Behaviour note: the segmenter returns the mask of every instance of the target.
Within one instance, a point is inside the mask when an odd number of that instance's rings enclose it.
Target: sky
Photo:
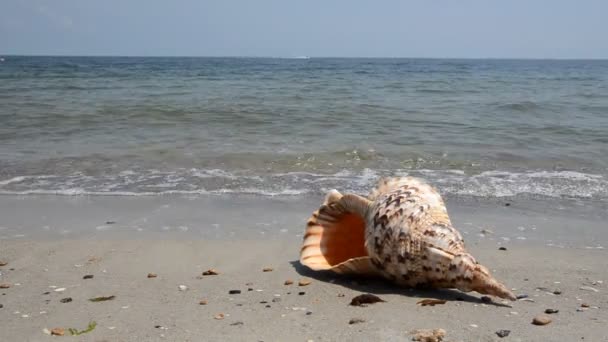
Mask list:
[[[0,54],[152,56],[257,56],[290,57],[305,55],[315,57],[398,57],[467,58],[608,58],[608,0],[376,0],[64,0],[0,0]]]

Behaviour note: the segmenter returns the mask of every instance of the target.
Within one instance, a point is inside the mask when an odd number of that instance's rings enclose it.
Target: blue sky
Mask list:
[[[206,56],[285,56],[407,57],[538,58],[608,58],[608,0],[422,0],[418,1],[398,0],[322,0],[17,0],[1,0],[0,5],[0,54]]]

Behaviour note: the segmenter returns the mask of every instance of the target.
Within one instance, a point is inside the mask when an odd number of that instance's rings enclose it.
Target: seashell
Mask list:
[[[481,265],[466,250],[462,236],[452,225],[445,205],[437,190],[420,179],[409,177],[383,179],[367,198],[352,194],[343,195],[334,189],[329,192],[320,208],[308,220],[300,253],[300,263],[316,271],[328,270],[341,274],[369,276],[380,276],[407,287],[456,288],[465,292],[476,291],[480,293],[515,300],[515,295],[491,275],[487,268]]]

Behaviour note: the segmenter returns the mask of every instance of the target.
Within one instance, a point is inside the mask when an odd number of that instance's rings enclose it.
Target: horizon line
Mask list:
[[[239,55],[135,55],[89,54],[0,54],[0,57],[86,57],[141,58],[232,58],[287,59],[380,59],[434,59],[471,60],[549,60],[572,61],[599,61],[608,60],[608,57],[424,57],[402,56],[315,56],[309,55],[287,56]]]

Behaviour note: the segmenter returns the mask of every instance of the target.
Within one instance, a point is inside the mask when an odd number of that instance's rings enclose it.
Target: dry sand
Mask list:
[[[0,260],[9,263],[1,268],[0,283],[12,284],[10,288],[0,290],[0,341],[46,341],[51,340],[110,341],[409,341],[412,329],[443,328],[448,332],[445,341],[608,341],[608,274],[606,249],[580,246],[560,248],[526,240],[501,240],[500,235],[507,235],[502,226],[512,225],[517,234],[526,235],[510,219],[509,212],[484,210],[483,221],[492,220],[501,223],[493,227],[492,238],[470,234],[469,250],[517,293],[529,295],[529,299],[505,304],[498,300],[492,304],[481,303],[478,293],[465,294],[455,290],[427,291],[398,288],[380,280],[342,278],[332,274],[311,272],[297,263],[300,238],[297,233],[312,203],[305,201],[261,201],[253,199],[226,200],[229,206],[218,199],[171,199],[139,200],[116,198],[74,200],[62,198],[1,198],[3,235],[0,241]],[[204,235],[190,225],[188,230],[172,229],[164,231],[157,220],[184,221],[185,210],[199,206],[204,209],[189,212],[190,218],[212,217],[229,211],[234,216],[227,221],[199,222],[203,226],[217,224],[223,232],[215,236]],[[527,212],[526,220],[537,221],[536,230],[550,230],[553,223],[579,220],[577,228],[585,222],[570,215],[558,216]],[[43,330],[59,327],[85,329],[91,320],[97,323],[96,329],[77,337],[46,335]],[[358,307],[348,305],[354,296],[368,292],[378,295],[387,302]],[[548,326],[531,325],[532,318],[549,308],[560,310]],[[106,226],[123,228],[91,229],[85,234],[59,234],[64,230],[73,230],[77,226],[93,227]],[[415,303],[424,298],[447,299],[446,304],[422,307]],[[137,229],[127,231],[121,223],[138,219]],[[89,298],[114,295],[115,299],[104,302],[89,302]],[[480,207],[459,210],[457,217],[467,217]],[[168,204],[176,210],[155,217],[159,210]],[[494,332],[502,329],[511,330],[509,337],[499,338]],[[200,276],[211,267],[221,274],[214,276]],[[300,279],[313,280],[309,286],[297,286]],[[592,229],[590,240],[598,245],[606,242],[594,238]],[[353,317],[363,319],[362,323],[348,324]],[[162,230],[151,232],[144,229],[158,225]],[[116,223],[99,222],[104,219],[117,219]],[[149,272],[157,273],[157,278],[147,278]],[[500,244],[507,246],[507,251],[497,250]],[[284,285],[285,280],[294,280],[294,285]],[[68,297],[73,301],[64,304],[60,300]],[[229,290],[241,290],[240,294],[229,294]],[[40,230],[46,221],[52,227]],[[469,227],[478,227],[478,222],[469,222]],[[179,285],[188,286],[187,291],[180,291]],[[521,215],[513,215],[513,220],[522,220]],[[273,268],[272,272],[262,272],[265,267]],[[93,279],[82,279],[86,275],[93,275]],[[223,320],[214,318],[223,313]],[[73,205],[81,210],[71,211]]]

